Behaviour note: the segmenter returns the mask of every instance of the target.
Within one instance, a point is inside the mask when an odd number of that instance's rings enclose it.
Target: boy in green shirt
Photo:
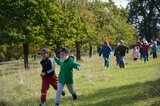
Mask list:
[[[77,95],[74,89],[73,84],[73,68],[79,70],[80,65],[77,63],[71,58],[70,58],[69,54],[69,50],[65,47],[64,47],[60,49],[60,59],[56,58],[56,57],[54,58],[56,63],[59,65],[60,65],[60,70],[58,78],[58,88],[56,93],[55,102],[55,106],[59,106],[60,98],[62,92],[65,84],[66,84],[67,87],[70,93],[72,94],[73,100],[76,100],[77,99]]]

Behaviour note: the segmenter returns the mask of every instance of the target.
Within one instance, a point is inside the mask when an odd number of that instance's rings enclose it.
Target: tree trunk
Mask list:
[[[99,55],[101,48],[100,46],[97,46],[97,52]]]
[[[33,60],[36,61],[36,56],[38,55],[34,54],[33,56]]]
[[[24,57],[24,66],[25,70],[28,70],[29,69],[28,58],[29,50],[28,52],[29,45],[27,43],[23,43],[23,47]]]
[[[93,54],[92,49],[92,45],[89,41],[89,57],[92,57],[92,52]]]
[[[75,43],[76,47],[76,58],[77,60],[81,60],[81,54],[80,47],[81,49],[79,42],[77,42]]]
[[[152,2],[149,2],[149,13],[147,19],[148,17],[147,21],[148,21],[147,27],[148,31],[147,29],[146,40],[149,42],[151,42],[151,40],[153,36],[153,32],[152,29],[153,31],[153,26],[151,24],[153,20],[152,18],[154,15],[154,9],[153,11],[154,7],[153,8],[154,4],[154,0],[150,1]]]

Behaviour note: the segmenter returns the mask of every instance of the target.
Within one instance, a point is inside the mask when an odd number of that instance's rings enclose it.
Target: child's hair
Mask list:
[[[61,52],[69,53],[69,51],[67,47],[63,47],[60,49],[60,53]]]
[[[104,45],[109,45],[109,43],[106,39],[104,42]]]
[[[135,46],[134,50],[138,50],[138,48],[139,47]]]
[[[155,42],[154,40],[153,44],[157,44],[156,40]]]
[[[122,40],[121,39],[119,43],[122,45],[124,45],[124,41]]]
[[[49,52],[47,48],[43,48],[37,53],[40,54],[45,53],[49,54]]]
[[[117,46],[120,46],[120,43],[118,41]]]
[[[144,44],[148,44],[148,42],[146,41],[144,41]]]

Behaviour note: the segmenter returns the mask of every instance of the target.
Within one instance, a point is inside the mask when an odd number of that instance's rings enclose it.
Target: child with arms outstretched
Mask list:
[[[60,49],[60,59],[56,58],[56,57],[54,58],[57,64],[60,65],[60,70],[58,78],[58,88],[55,99],[55,106],[59,106],[60,101],[60,97],[64,87],[66,85],[73,98],[73,100],[76,100],[77,99],[77,95],[75,90],[73,86],[73,68],[79,70],[80,65],[73,60],[70,56],[69,54],[69,50],[65,47],[64,47]]]

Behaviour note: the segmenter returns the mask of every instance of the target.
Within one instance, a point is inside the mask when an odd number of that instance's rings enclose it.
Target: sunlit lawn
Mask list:
[[[61,98],[61,106],[160,106],[160,59],[154,60],[150,57],[150,61],[145,64],[140,60],[136,61],[136,62],[132,60],[130,55],[127,56],[126,61],[127,64],[125,69],[121,69],[115,65],[115,57],[111,56],[111,61],[110,68],[106,70],[103,67],[103,59],[95,55],[91,58],[83,57],[82,62],[80,62],[82,66],[81,71],[79,72],[75,70],[74,75],[74,85],[78,95],[78,100],[73,101],[71,96],[65,86],[66,96]],[[11,62],[6,65],[0,65],[0,106],[38,106],[40,94],[41,84],[40,71],[41,73],[41,67],[38,60],[36,62],[30,63],[31,67],[29,71],[24,71],[21,63],[17,64],[16,62]],[[56,91],[50,87],[47,97],[47,106],[54,106],[54,99]],[[58,75],[59,68],[56,64],[56,71]]]

